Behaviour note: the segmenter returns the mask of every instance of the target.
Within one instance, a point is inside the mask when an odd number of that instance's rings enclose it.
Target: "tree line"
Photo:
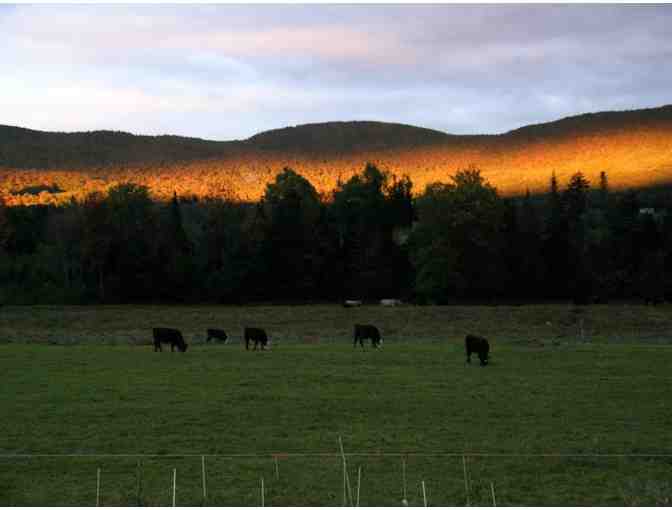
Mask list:
[[[258,202],[246,203],[220,198],[173,197],[170,202],[154,202],[146,185],[119,184],[104,194],[96,192],[62,206],[4,207],[0,201],[0,303],[196,303],[305,302],[392,298],[419,303],[487,302],[565,300],[584,303],[633,298],[656,302],[672,296],[672,206],[649,208],[637,191],[611,193],[605,172],[598,183],[590,183],[579,171],[563,186],[551,175],[547,194],[504,198],[472,167],[458,172],[449,183],[433,183],[415,197],[410,177],[397,177],[368,163],[361,173],[338,185],[331,195],[322,197],[308,180],[288,167],[278,174]]]

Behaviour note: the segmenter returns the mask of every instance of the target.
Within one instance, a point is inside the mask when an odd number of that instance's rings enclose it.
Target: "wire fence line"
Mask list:
[[[498,453],[476,452],[372,452],[286,452],[252,453],[164,453],[157,454],[149,453],[41,453],[34,454],[26,453],[0,454],[0,458],[6,459],[19,458],[115,458],[192,458],[270,458],[311,457],[315,458],[326,457],[340,458],[344,455],[348,457],[450,457],[511,458],[672,458],[672,453]]]
[[[96,507],[101,504],[105,491],[105,502],[115,502],[115,507],[124,505],[141,506],[153,502],[169,506],[168,500],[172,497],[172,506],[188,501],[206,506],[226,498],[259,506],[259,496],[262,508],[269,501],[288,502],[288,498],[299,497],[291,490],[292,485],[280,482],[279,461],[291,459],[318,459],[341,460],[343,477],[343,506],[359,506],[363,467],[371,460],[379,459],[384,464],[389,466],[395,462],[381,459],[395,459],[399,463],[402,482],[402,506],[421,506],[420,500],[427,506],[443,500],[451,501],[453,505],[466,501],[466,506],[490,504],[490,497],[493,506],[514,500],[521,495],[511,491],[511,484],[497,479],[495,474],[477,470],[478,476],[474,479],[470,459],[565,459],[558,462],[572,462],[568,459],[634,459],[650,459],[649,463],[657,466],[656,476],[661,479],[660,470],[672,461],[672,453],[654,452],[650,453],[634,452],[607,453],[589,452],[535,452],[423,451],[356,451],[347,453],[342,451],[322,452],[179,453],[0,453],[0,459],[10,465],[12,460],[49,459],[61,459],[65,462],[81,459],[92,468],[96,466],[95,491]],[[221,489],[222,476],[211,478],[210,472],[218,462],[214,459],[231,459],[233,464],[249,462],[274,462],[276,487],[271,481],[270,494],[262,473],[256,472],[256,487],[247,482],[242,488],[227,485],[226,492]],[[412,484],[407,484],[407,462],[415,457],[419,463],[428,462],[419,459],[452,459],[462,463],[461,472],[442,473],[440,480],[421,470]],[[146,485],[141,465],[146,465],[144,459],[164,459],[160,463],[173,459],[177,462],[172,465],[170,488],[166,476],[165,485],[158,489],[155,482]],[[634,501],[639,497],[654,498],[650,501],[668,503],[667,496],[652,492],[657,486],[624,486],[625,494]],[[135,490],[132,486],[133,469],[124,471],[126,477],[120,486],[119,468],[110,469],[106,476],[100,466],[109,464],[102,459],[118,459],[112,464],[126,464],[122,459],[130,459],[137,464],[135,471]],[[180,460],[190,463],[199,458],[200,483],[194,476],[187,475],[180,484],[178,475]],[[390,504],[388,489],[374,488],[365,482],[367,501],[386,501]],[[94,498],[92,491],[84,496],[76,491],[58,495],[68,501],[72,498]],[[314,489],[337,494],[330,485],[316,479]],[[352,466],[357,466],[357,484],[350,483]],[[213,464],[206,474],[206,459],[213,459]],[[337,500],[330,496],[328,506],[338,506]],[[413,502],[407,498],[412,492]]]

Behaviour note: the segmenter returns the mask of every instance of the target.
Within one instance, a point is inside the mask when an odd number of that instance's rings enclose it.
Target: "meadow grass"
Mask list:
[[[385,340],[404,343],[419,341],[462,342],[466,332],[482,335],[494,341],[521,345],[580,341],[580,330],[583,323],[584,340],[601,343],[669,343],[672,330],[672,306],[649,306],[626,304],[597,305],[578,307],[567,304],[546,304],[522,306],[403,306],[399,307],[367,306],[345,309],[339,305],[324,305],[298,306],[175,306],[155,305],[83,306],[4,306],[0,311],[0,342],[72,344],[150,344],[152,327],[163,326],[180,328],[189,343],[204,342],[206,327],[225,329],[233,342],[240,342],[244,326],[264,327],[273,341],[280,342],[316,343],[348,343],[355,323],[378,325]]]
[[[423,505],[421,483],[424,479],[430,506],[467,504],[461,454],[465,452],[471,505],[492,505],[490,483],[494,484],[498,505],[670,505],[672,493],[672,413],[668,401],[672,385],[669,308],[618,306],[591,307],[580,312],[558,305],[531,307],[419,307],[346,309],[325,306],[303,307],[6,307],[0,320],[2,386],[0,390],[0,505],[95,505],[97,468],[101,469],[101,503],[105,505],[172,505],[172,469],[177,469],[177,505],[260,505],[260,477],[264,477],[267,505],[340,505],[343,500],[343,473],[337,438],[343,438],[352,483],[362,467],[361,505],[402,505],[401,456],[383,454],[406,453],[408,503]],[[182,327],[191,345],[187,353],[153,353],[147,329],[154,325]],[[491,339],[492,363],[486,368],[464,364],[463,334],[468,330]],[[270,351],[244,352],[235,326],[247,324],[266,327],[275,343]],[[351,332],[354,321],[378,324],[385,340],[383,349],[352,349]],[[206,326],[230,330],[231,345],[203,344]],[[643,457],[520,457],[539,454],[639,454]],[[208,500],[202,501],[201,453],[206,457]],[[575,316],[583,316],[589,342],[578,342]],[[82,454],[74,457],[16,457],[22,454]],[[94,454],[146,454],[140,457],[98,457]],[[278,456],[279,476],[276,480],[274,456]],[[628,341],[628,328],[639,333]]]

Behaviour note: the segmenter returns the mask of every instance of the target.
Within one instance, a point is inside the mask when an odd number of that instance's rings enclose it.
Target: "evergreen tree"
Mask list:
[[[186,253],[190,251],[191,246],[183,225],[181,208],[175,191],[171,201],[168,226],[168,238],[170,243],[174,246],[176,250],[182,253]]]
[[[571,177],[568,185],[562,196],[564,210],[571,229],[578,229],[581,222],[582,215],[587,211],[588,205],[588,194],[590,187],[589,182],[580,171]]]
[[[542,298],[554,298],[567,297],[568,293],[567,283],[569,267],[567,259],[568,253],[568,229],[566,217],[564,213],[557,178],[553,172],[550,182],[550,189],[546,206],[547,210],[542,249],[544,258],[547,262],[547,279]]]
[[[609,188],[608,179],[607,175],[605,171],[601,171],[600,174],[599,188],[598,199],[598,205],[601,209],[606,210],[609,205]]]
[[[509,285],[516,281],[516,285],[512,288],[513,292],[507,297],[517,298],[521,297],[521,292],[525,287],[521,280],[527,277],[522,272],[524,254],[523,237],[519,223],[519,218],[518,206],[516,200],[512,198],[502,199],[503,212],[502,219],[502,228],[503,258],[506,264],[508,278],[505,284]]]
[[[111,256],[114,234],[108,211],[107,205],[102,194],[97,191],[86,196],[82,206],[83,212],[83,218],[82,261],[87,287],[92,290],[96,300],[100,302],[106,301],[108,296],[106,283],[111,269]]]
[[[163,215],[158,251],[158,260],[160,269],[159,276],[159,284],[162,299],[170,301],[186,301],[193,290],[191,278],[194,270],[192,258],[192,246],[184,227],[181,206],[175,191],[173,197]]]
[[[637,192],[633,190],[628,190],[617,201],[609,217],[609,223],[613,241],[611,257],[613,265],[613,287],[615,295],[622,297],[632,296],[635,291],[637,273],[641,263],[641,250],[636,239],[641,203]]]
[[[528,188],[522,203],[520,221],[520,240],[521,264],[518,270],[518,276],[523,295],[528,298],[544,298],[545,274],[545,264],[542,255],[542,229],[539,211],[535,208]]]
[[[107,225],[110,229],[111,237],[110,252],[108,258],[110,269],[107,279],[107,285],[109,289],[108,298],[118,302],[132,302],[153,297],[158,286],[155,280],[155,268],[156,226],[153,203],[147,187],[130,183],[116,185],[110,189],[106,198],[104,208],[107,218]]]
[[[205,288],[207,296],[220,302],[241,303],[251,296],[253,288],[248,286],[253,269],[253,265],[259,262],[257,254],[256,245],[246,231],[246,219],[250,206],[220,199],[211,199],[204,205],[207,209],[207,219],[204,245],[207,250]]]
[[[588,209],[588,195],[590,184],[580,171],[571,177],[568,185],[562,196],[568,232],[568,250],[567,255],[571,270],[568,275],[571,294],[575,302],[581,304],[587,304],[593,293],[592,268],[592,261],[589,259],[586,240],[585,215]]]

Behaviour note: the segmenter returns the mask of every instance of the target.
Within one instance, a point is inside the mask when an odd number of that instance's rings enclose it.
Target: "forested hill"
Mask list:
[[[555,172],[562,183],[579,170],[595,184],[601,171],[607,172],[613,188],[645,186],[672,182],[672,105],[652,109],[584,114],[547,123],[527,126],[499,135],[454,135],[407,125],[376,122],[332,122],[291,127],[264,132],[242,141],[221,142],[173,136],[139,136],[121,132],[51,133],[0,125],[0,193],[8,204],[58,203],[96,191],[103,191],[122,181],[148,185],[156,198],[167,198],[174,194],[227,196],[245,200],[257,200],[267,184],[287,165],[305,176],[321,192],[330,192],[336,185],[362,170],[368,161],[391,173],[410,176],[416,192],[421,192],[428,183],[448,180],[456,171],[471,166],[480,168],[483,175],[505,195],[546,189],[551,172]]]
[[[333,122],[309,124],[266,131],[253,136],[245,142],[249,145],[262,150],[270,150],[308,154],[342,155],[351,152],[421,147],[435,145],[444,145],[458,139],[469,139],[473,137],[450,135],[439,131],[402,124],[365,121],[353,121],[349,122]]]
[[[193,138],[173,136],[141,136],[119,131],[100,131],[67,133],[39,131],[17,127],[0,125],[0,166],[25,169],[81,168],[132,163],[144,163],[168,161],[184,161],[221,156],[233,142],[216,142]]]
[[[448,140],[468,137],[451,136],[439,131],[400,124],[376,122],[355,121],[309,124],[272,130],[257,134],[244,141],[222,142],[175,136],[142,136],[120,131],[100,131],[68,133],[39,131],[17,127],[0,125],[0,167],[50,169],[67,167],[74,168],[120,164],[189,161],[227,156],[236,151],[255,150],[303,154],[346,154],[353,151],[384,149],[410,148],[444,143]]]

